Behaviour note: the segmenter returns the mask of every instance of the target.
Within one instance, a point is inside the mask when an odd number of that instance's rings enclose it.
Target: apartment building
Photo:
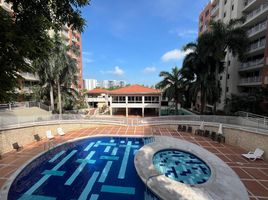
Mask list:
[[[66,26],[63,26],[61,32],[60,30],[60,34],[62,38],[66,45],[75,45],[78,53],[77,55],[72,52],[72,51],[68,52],[70,56],[76,60],[78,72],[77,71],[78,83],[78,88],[76,89],[80,90],[83,89],[82,68],[82,46],[81,35],[79,32],[75,31],[70,28]],[[31,94],[32,92],[32,86],[38,84],[39,80],[39,78],[36,74],[26,73],[22,73],[19,75],[23,78],[19,80],[20,87],[17,89],[18,93],[27,94]],[[8,12],[12,13],[12,5],[7,3],[3,0],[0,0],[0,7],[1,7]],[[48,31],[49,35],[53,35],[53,31],[49,30],[51,31]]]
[[[97,83],[97,85],[98,87],[103,88],[110,89],[108,88],[117,87],[125,87],[126,85],[126,81],[120,80],[104,80]]]
[[[200,12],[199,19],[199,34],[201,34],[206,31],[207,31],[209,27],[209,23],[211,19],[211,14],[212,4],[213,3],[209,2],[201,13]]]
[[[225,69],[223,73],[219,74],[218,79],[221,85],[222,91],[220,100],[217,104],[217,109],[223,111],[226,100],[231,97],[231,94],[241,94],[257,92],[259,88],[268,84],[268,44],[266,38],[268,35],[267,27],[268,11],[268,0],[210,0],[208,5],[200,15],[199,32],[201,34],[208,29],[202,29],[200,28],[203,22],[201,17],[206,9],[210,8],[210,17],[207,16],[206,19],[211,19],[215,21],[220,20],[228,24],[230,20],[245,17],[246,21],[243,25],[247,30],[250,43],[249,48],[245,50],[247,59],[241,62],[228,51],[225,58]],[[211,108],[211,105],[207,106]]]
[[[96,88],[97,86],[97,80],[95,79],[84,79],[84,89],[88,90],[92,90]]]

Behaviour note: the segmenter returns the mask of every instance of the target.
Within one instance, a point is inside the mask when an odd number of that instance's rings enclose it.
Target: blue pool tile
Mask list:
[[[125,150],[125,151],[121,165],[118,176],[119,179],[123,179],[125,178],[125,174],[127,166],[129,156],[131,148],[132,141],[129,141],[127,144],[127,146]]]
[[[89,200],[96,200],[100,197],[99,196],[98,194],[92,194]]]
[[[113,161],[108,161],[104,168],[100,177],[98,181],[99,182],[103,183],[103,181],[104,183],[109,172],[112,165]]]
[[[85,151],[89,151],[95,143],[96,142],[92,142],[83,150]]]
[[[74,181],[84,168],[87,164],[87,162],[82,162],[72,175],[65,183],[65,185],[71,185]],[[86,160],[90,160],[93,156],[95,153],[95,151],[91,151],[87,156],[85,159]]]
[[[111,146],[107,146],[104,151],[106,153],[108,153],[110,150]]]
[[[115,146],[111,154],[111,155],[115,156],[117,154],[118,148],[116,147]]]
[[[134,195],[135,193],[135,188],[133,187],[124,187],[118,186],[106,185],[102,185],[101,190],[101,192],[116,193],[125,194]]]
[[[99,173],[100,172],[94,172],[90,179],[89,180],[86,186],[83,191],[80,195],[78,199],[79,200],[86,200],[88,195],[89,195],[90,192],[98,177]]]
[[[44,175],[48,175],[59,176],[63,176],[65,173],[65,171],[50,170],[45,170],[45,171],[41,173]]]
[[[100,159],[103,160],[119,160],[119,157],[117,156],[100,156]]]
[[[52,159],[47,162],[52,163],[55,161],[62,155],[67,151],[62,150],[64,151],[62,151],[55,155]]]

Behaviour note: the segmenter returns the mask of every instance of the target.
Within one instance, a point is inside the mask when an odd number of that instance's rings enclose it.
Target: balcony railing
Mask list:
[[[259,76],[255,76],[253,77],[241,78],[240,80],[240,84],[241,84],[256,83],[261,82],[261,77]]]
[[[246,23],[256,16],[268,9],[268,3],[265,3],[263,4],[259,7],[248,14],[246,16]]]
[[[262,40],[257,41],[259,42],[252,43],[248,49],[248,52],[251,52],[261,48],[265,47],[266,41],[266,39],[262,39]]]
[[[248,0],[247,2],[246,0],[245,7],[246,7],[252,3],[252,2],[256,0]]]
[[[258,59],[251,61],[243,63],[241,65],[240,69],[244,69],[257,66],[259,65],[263,65],[264,63],[264,58],[260,58],[262,59]]]
[[[255,34],[264,30],[267,28],[267,20],[253,27],[247,31],[247,33],[249,37],[254,35]]]
[[[218,10],[219,8],[219,2],[211,11],[211,16],[214,16]]]

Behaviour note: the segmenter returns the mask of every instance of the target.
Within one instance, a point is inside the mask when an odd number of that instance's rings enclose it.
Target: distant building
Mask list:
[[[114,87],[125,87],[126,85],[126,81],[120,80],[104,80],[97,83],[98,87],[108,89]]]
[[[97,80],[95,79],[84,79],[84,89],[88,90],[92,90],[96,88],[97,86]]]

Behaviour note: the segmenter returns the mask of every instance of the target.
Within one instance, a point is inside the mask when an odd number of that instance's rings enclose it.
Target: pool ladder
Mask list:
[[[159,200],[159,198],[155,197],[151,197],[153,196],[149,195],[148,190],[148,182],[150,179],[161,175],[162,174],[157,174],[149,176],[146,180],[146,181],[145,185],[146,183],[146,188],[144,198],[144,200]]]
[[[44,151],[52,149],[54,146],[55,148],[55,142],[51,140],[47,141],[49,142],[44,143]]]

